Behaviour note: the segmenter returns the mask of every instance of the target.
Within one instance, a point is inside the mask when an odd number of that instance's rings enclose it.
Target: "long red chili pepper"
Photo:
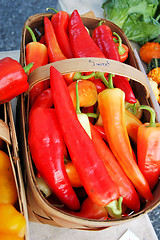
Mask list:
[[[111,30],[107,25],[99,25],[98,27],[94,29],[92,36],[93,39],[97,45],[101,50],[104,54],[106,58],[111,59],[116,61],[120,61],[120,56],[117,48],[113,40],[113,38]],[[125,100],[128,102],[132,103],[136,103],[136,99],[133,92],[129,82],[127,78],[122,76],[116,75],[113,78],[113,82],[115,87],[119,88],[125,92]]]
[[[46,45],[48,49],[48,54],[50,62],[53,62],[61,60],[66,59],[66,58],[62,52],[58,43],[54,29],[52,24],[48,17],[45,16],[44,19],[44,25],[45,35],[45,39]]]
[[[24,69],[19,63],[19,62],[9,57],[6,57],[0,60],[0,104],[7,102],[14,98],[20,94],[28,90],[29,85],[27,81],[28,79],[28,77],[26,73],[33,65],[32,63],[27,66]]]
[[[155,112],[151,107],[142,105],[138,108],[147,110],[151,113],[150,123],[146,123],[140,126],[138,130],[137,145],[137,149],[138,165],[141,171],[145,177],[149,184],[151,189],[153,189],[156,185],[159,179],[160,173],[160,123],[155,123]]]
[[[73,162],[77,170],[83,185],[87,193],[91,197],[92,201],[99,205],[104,206],[111,202],[119,197],[119,191],[117,186],[111,179],[102,161],[99,157],[96,152],[92,141],[81,125],[79,121],[75,110],[66,84],[64,80],[62,75],[54,67],[50,67],[50,83],[52,91],[54,104],[57,116],[62,133],[70,155]]]
[[[124,171],[135,187],[144,198],[153,201],[153,196],[151,192],[148,184],[146,180],[140,170],[134,158],[125,123],[125,112],[124,101],[125,95],[123,91],[117,88],[109,87],[112,89],[107,89],[100,93],[98,97],[98,103],[99,109],[103,122],[105,131],[110,148],[119,163]],[[109,76],[109,83],[111,79]]]
[[[116,182],[119,187],[120,194],[123,198],[123,202],[125,206],[126,206],[130,209],[135,210],[133,211],[138,212],[140,208],[140,203],[138,195],[133,185],[126,175],[117,161],[113,154],[110,150],[97,131],[93,125],[91,125],[91,128],[92,140],[96,150],[99,155],[104,163],[107,169],[110,176],[114,182]]]
[[[37,68],[44,65],[48,64],[48,55],[47,48],[44,44],[37,42],[36,38],[34,33],[30,27],[26,26],[26,27],[30,33],[32,38],[32,42],[29,42],[26,46],[26,64],[32,63],[33,62],[34,64],[32,68],[29,73],[30,73],[36,69]],[[42,81],[34,86],[31,90],[29,94],[29,97],[30,107],[32,106],[35,100],[39,95],[46,87],[46,82]]]
[[[46,182],[47,182],[50,187],[60,200],[68,207],[73,210],[78,210],[80,206],[79,201],[71,185],[67,174],[65,169],[63,151],[63,139],[57,118],[54,109],[47,109],[38,107],[34,109],[30,115],[29,120],[29,128],[28,141],[32,157],[36,167],[38,171]]]
[[[51,20],[57,39],[57,40],[61,49],[63,53],[66,57],[67,58],[72,58],[73,56],[73,55],[70,44],[68,32],[69,20],[69,14],[65,11],[60,11],[58,12],[52,16]]]
[[[102,52],[98,47],[90,36],[84,25],[80,16],[77,10],[74,10],[71,15],[69,23],[69,34],[72,51],[75,57],[79,58],[80,57],[96,57],[105,58],[104,54]]]

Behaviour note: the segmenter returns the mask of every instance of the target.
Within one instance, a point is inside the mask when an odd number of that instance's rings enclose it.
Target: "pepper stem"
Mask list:
[[[150,113],[150,122],[148,127],[156,127],[155,120],[156,122],[156,115],[155,110],[151,107],[146,105],[142,105],[137,108],[142,109],[144,109],[149,111]]]
[[[120,196],[119,199],[115,200],[111,202],[106,206],[105,206],[110,216],[114,218],[114,219],[118,219],[122,218],[122,205],[123,197]]]
[[[32,39],[33,42],[37,42],[37,40],[34,33],[30,27],[28,26],[26,26],[27,30],[30,32]]]
[[[122,45],[122,40],[120,36],[115,32],[113,32],[113,35],[117,36],[119,44],[118,47],[118,51],[120,55],[123,55],[125,52],[125,50]]]
[[[74,75],[73,80],[81,80],[79,79],[85,80],[90,79],[90,78],[95,76],[95,72],[92,73],[88,75],[82,75],[82,73],[80,72],[76,72]]]
[[[87,113],[85,114],[89,117],[95,118],[98,118],[99,115],[95,113]]]
[[[33,63],[29,63],[27,66],[23,67],[23,68],[26,74],[33,66]]]
[[[108,86],[108,82],[106,78],[105,77],[104,73],[102,72],[96,72],[95,74],[95,78],[100,78],[105,85],[107,88]]]
[[[52,10],[56,13],[57,13],[59,12],[55,9],[51,7],[46,8],[46,11],[51,10]]]
[[[76,112],[77,114],[81,113],[80,107],[79,104],[79,99],[78,86],[78,80],[76,83]]]
[[[113,78],[114,74],[109,73],[108,80],[108,87],[109,89],[113,89],[114,88],[113,83],[112,76]]]

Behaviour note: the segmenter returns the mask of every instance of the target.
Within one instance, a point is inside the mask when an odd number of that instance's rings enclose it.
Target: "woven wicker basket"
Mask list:
[[[148,202],[145,207],[138,212],[121,220],[108,220],[104,221],[100,220],[89,220],[73,216],[74,215],[69,214],[63,210],[60,210],[47,201],[40,192],[36,183],[33,164],[31,157],[27,140],[28,128],[28,92],[20,96],[18,103],[18,118],[19,134],[21,146],[21,153],[24,160],[26,180],[26,186],[29,215],[29,219],[32,221],[36,221],[51,225],[77,229],[98,230],[126,222],[136,218],[140,215],[149,212],[159,204],[160,200],[160,185],[159,183],[154,192],[154,201],[150,203]],[[129,56],[127,64],[124,64],[110,60],[88,58],[84,59],[70,59],[57,62],[46,65],[37,69],[29,75],[30,90],[36,83],[43,81],[49,78],[49,70],[51,65],[55,66],[62,74],[74,71],[106,71],[130,77],[131,84],[136,97],[140,102],[142,104],[150,105],[151,103],[149,95],[149,89],[144,74],[138,70],[137,63],[131,46],[123,31],[113,23],[106,21],[106,23],[111,29],[119,34],[123,41],[129,48]],[[23,29],[22,37],[20,63],[25,67],[25,47],[27,43],[31,41],[31,38],[25,27],[26,25],[30,26],[35,33],[38,39],[44,34],[43,21],[44,16],[51,18],[52,14],[41,13],[30,17],[26,22]],[[92,32],[94,28],[98,26],[100,19],[93,17],[81,16],[85,26]],[[144,117],[144,122],[149,119],[147,113]],[[105,68],[107,64],[109,67]]]
[[[11,102],[8,102],[0,106],[0,137],[5,143],[5,144],[4,148],[7,154],[9,155],[11,163],[15,181],[17,190],[18,197],[18,201],[16,205],[17,209],[23,214],[26,220],[26,229],[25,240],[29,240],[28,221],[28,217],[27,206],[26,197],[23,179],[21,167],[21,164],[19,156],[18,144],[17,139],[15,127],[13,115],[11,104]]]

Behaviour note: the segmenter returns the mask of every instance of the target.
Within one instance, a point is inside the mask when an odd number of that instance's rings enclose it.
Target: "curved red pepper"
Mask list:
[[[73,104],[72,100],[69,93],[68,88],[64,80],[62,75],[51,65],[50,72],[50,83],[52,91],[53,96],[53,100],[56,112],[60,127],[71,158],[78,172],[79,176],[86,191],[94,203],[99,205],[104,206],[111,202],[119,197],[119,191],[117,186],[111,179],[102,161],[97,154],[94,147],[93,143],[91,139],[85,131],[79,121],[75,110]]]
[[[57,40],[61,49],[63,53],[66,57],[67,58],[72,58],[73,56],[73,54],[71,48],[68,34],[69,18],[69,14],[66,12],[64,11],[60,11],[58,12],[52,16],[51,20],[57,39]]]
[[[97,45],[101,50],[104,54],[106,58],[111,59],[116,61],[120,61],[120,56],[117,48],[114,42],[111,30],[107,25],[99,25],[98,27],[94,29],[92,36],[93,39]],[[122,76],[116,75],[113,78],[113,83],[115,87],[119,88],[125,92],[125,100],[128,102],[132,103],[136,103],[136,99],[133,92],[129,82],[128,79],[128,78]]]
[[[66,59],[66,58],[62,52],[58,43],[54,29],[52,24],[48,17],[45,16],[44,19],[44,23],[45,39],[46,45],[48,49],[48,54],[50,62],[53,62]]]
[[[2,104],[9,101],[17,96],[22,93],[28,90],[29,85],[27,81],[28,79],[28,77],[25,71],[19,63],[19,62],[9,57],[6,57],[0,60],[0,104]]]
[[[90,36],[84,25],[80,16],[77,10],[74,10],[71,15],[69,23],[69,34],[72,51],[75,57],[79,58],[80,57],[96,57],[105,58],[104,54],[102,52],[98,47]]]
[[[78,210],[80,206],[79,201],[71,185],[67,174],[65,169],[63,151],[63,139],[57,118],[54,109],[47,109],[38,107],[34,109],[31,113],[29,117],[29,128],[28,141],[32,157],[34,162],[37,169],[40,174],[60,200],[69,208],[73,210]]]
[[[140,126],[138,130],[137,143],[137,147],[138,165],[141,171],[148,182],[152,190],[155,187],[158,182],[160,174],[160,123],[155,123],[155,113],[153,109],[148,106],[144,106],[142,105],[138,108],[143,109],[147,109],[149,110],[151,114],[150,123],[146,123]]]
[[[106,144],[103,140],[98,132],[95,127],[96,126],[91,125],[91,128],[92,140],[96,150],[99,155],[104,163],[110,176],[114,182],[116,182],[119,188],[120,194],[123,198],[123,201],[124,205],[133,210],[136,212],[138,212],[140,208],[140,203],[138,195],[134,187],[122,169],[114,156]]]
[[[28,43],[26,46],[26,62],[27,66],[28,64],[33,62],[34,64],[32,68],[29,73],[30,73],[36,69],[37,68],[44,65],[48,64],[48,56],[47,47],[43,44],[39,42],[37,42],[36,38],[32,30],[32,29],[27,26],[26,28],[27,28],[31,35],[33,41]],[[45,88],[46,86],[46,82],[42,81],[34,86],[31,90],[29,94],[29,97],[30,107],[32,106],[35,100]]]

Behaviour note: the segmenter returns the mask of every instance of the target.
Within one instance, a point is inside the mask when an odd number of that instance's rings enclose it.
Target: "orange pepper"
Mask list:
[[[17,191],[14,177],[10,160],[9,156],[4,152],[5,151],[0,150],[0,189],[1,193],[0,196],[0,203],[6,203],[15,204],[17,200]]]
[[[16,209],[13,205],[5,203],[1,203],[0,206],[0,235],[3,234],[12,234],[19,237],[23,238],[25,234],[26,228],[26,221],[23,215],[17,210]]]
[[[98,98],[99,110],[103,120],[104,128],[110,148],[120,165],[135,187],[144,198],[151,201],[153,200],[153,196],[150,190],[149,184],[148,183],[139,169],[132,152],[133,152],[129,139],[125,123],[125,103],[124,105],[125,98],[125,94],[121,89],[117,88],[113,88],[112,81],[112,77],[109,77],[109,83],[110,89],[107,89],[100,93],[99,94]]]
[[[79,80],[78,84],[79,102],[80,107],[86,107],[93,106],[97,101],[98,96],[96,87],[94,83],[90,81],[86,80]],[[68,87],[69,92],[73,102],[75,109],[76,107],[76,82],[72,82]]]

